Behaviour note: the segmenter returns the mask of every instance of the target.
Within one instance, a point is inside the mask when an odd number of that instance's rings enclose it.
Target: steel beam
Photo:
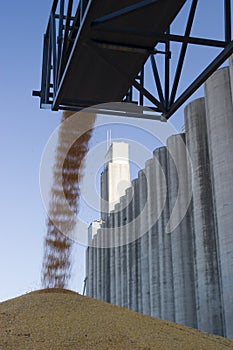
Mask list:
[[[169,119],[188,98],[214,73],[214,71],[218,69],[233,52],[233,42],[231,42],[207,67],[193,82],[184,92],[175,102],[170,108],[168,112],[164,114],[165,119]]]
[[[160,100],[163,105],[165,105],[164,95],[163,94],[161,82],[157,66],[154,56],[155,55],[151,55],[150,57],[151,63],[152,68],[155,81],[159,97]]]
[[[138,3],[127,7],[119,10],[107,15],[94,20],[92,23],[92,26],[96,26],[107,22],[115,19],[133,12],[133,11],[137,11],[142,9],[143,7],[151,5],[158,2],[158,0],[145,0]]]
[[[178,63],[176,71],[172,89],[171,94],[170,100],[170,104],[173,104],[176,94],[183,66],[188,44],[187,42],[183,42],[181,49]],[[197,6],[198,0],[193,0],[188,20],[186,27],[185,33],[184,37],[189,37],[190,35],[193,22]]]
[[[228,44],[231,40],[231,0],[224,0],[225,19],[225,39]]]
[[[215,47],[224,48],[226,45],[226,41],[199,37],[195,37],[182,35],[164,33],[152,32],[148,32],[142,31],[140,32],[130,29],[125,30],[121,28],[111,28],[108,26],[103,26],[100,28],[94,28],[95,32],[102,33],[107,32],[115,34],[117,33],[126,34],[133,37],[133,36],[138,39],[154,37],[158,42],[165,43],[171,41],[182,43],[192,44],[197,45]]]

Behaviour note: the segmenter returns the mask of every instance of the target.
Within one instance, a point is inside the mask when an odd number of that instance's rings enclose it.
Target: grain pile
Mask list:
[[[88,143],[92,133],[92,129],[95,121],[95,115],[88,113],[78,113],[77,117],[72,116],[72,112],[64,112],[61,125],[59,131],[58,146],[57,146],[53,177],[53,183],[51,191],[51,196],[47,224],[47,233],[44,244],[44,254],[42,270],[42,283],[43,287],[57,287],[62,288],[67,287],[69,281],[71,264],[72,240],[64,234],[72,231],[76,223],[75,218],[78,208],[78,203],[80,191],[79,184],[84,172],[84,159],[88,150]],[[71,140],[75,141],[68,150],[66,145],[69,145]],[[68,118],[72,118],[69,125],[65,122]]]
[[[0,304],[0,350],[11,350],[69,350],[88,350],[141,349],[147,350],[151,349],[164,350],[182,349],[189,350],[226,350],[233,349],[233,341],[216,336],[209,335],[190,328],[146,316],[115,306],[62,289],[47,289],[30,293],[14,299],[9,300]]]

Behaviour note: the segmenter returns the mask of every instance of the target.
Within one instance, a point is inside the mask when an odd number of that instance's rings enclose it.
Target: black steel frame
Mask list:
[[[136,79],[123,101],[136,103],[140,106],[144,106],[145,97],[152,105],[148,106],[160,114],[167,119],[173,115],[178,109],[205,81],[215,70],[221,66],[224,62],[233,52],[233,47],[231,21],[231,0],[222,0],[224,5],[224,22],[225,36],[224,40],[214,40],[203,38],[199,38],[190,36],[193,23],[194,23],[198,0],[192,0],[187,21],[184,35],[175,35],[170,32],[170,28],[164,33],[146,33],[147,36],[152,36],[159,43],[163,43],[165,47],[164,52],[155,49],[151,50],[145,47],[130,47],[125,45],[100,41],[96,43],[107,49],[116,50],[126,50],[132,52],[138,52],[142,50],[149,52],[154,81],[156,86],[158,98],[145,88],[144,81],[144,68]],[[78,31],[85,19],[85,11],[87,10],[89,0],[80,0],[78,7],[74,10],[74,4],[73,0],[54,0],[52,7],[46,32],[44,36],[41,91],[33,91],[33,96],[40,96],[41,108],[51,105],[52,110],[64,109],[75,110],[79,110],[97,103],[93,101],[82,101],[77,105],[70,103],[59,105],[54,104],[55,98]],[[177,93],[182,71],[184,66],[188,45],[195,45],[218,48],[222,50],[217,56],[188,87],[181,95],[177,97]],[[98,29],[98,24],[102,23],[101,30],[112,31],[108,26],[108,22],[111,18],[119,16],[130,11],[138,10],[140,6],[145,6],[149,3],[155,2],[158,0],[144,0],[137,4],[126,9],[105,16],[94,21],[93,24]],[[171,42],[177,42],[181,43],[181,47],[173,82],[170,87],[171,77],[171,62],[172,57],[171,48]],[[156,61],[156,54],[164,54],[164,81],[162,85],[160,74]],[[139,92],[138,101],[133,101],[133,87]],[[139,37],[146,34],[145,33],[132,33]],[[130,27],[126,32],[130,34]]]

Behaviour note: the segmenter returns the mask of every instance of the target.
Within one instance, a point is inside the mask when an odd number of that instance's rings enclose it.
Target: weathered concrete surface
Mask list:
[[[208,140],[211,164],[211,174],[214,191],[214,205],[216,217],[218,233],[219,257],[221,271],[222,293],[225,324],[225,335],[230,338],[233,338],[233,252],[233,150],[233,117],[232,98],[229,68],[225,67],[215,72],[207,81],[205,85],[207,125]]]
[[[97,266],[97,288],[96,292],[97,294],[96,298],[100,300],[102,299],[102,279],[101,281],[102,276],[102,272],[101,259],[102,255],[101,240],[101,230],[100,228],[97,232],[96,236],[97,252],[97,262],[96,260]]]
[[[89,259],[91,255],[90,251],[90,247],[87,247],[85,254],[86,265],[85,268],[85,276],[87,277],[86,286],[86,295],[91,296],[90,293],[90,284],[92,281],[91,276],[90,278],[91,274],[89,260]]]
[[[110,286],[111,282],[110,275],[110,249],[111,251],[110,244],[110,234],[109,230],[110,226],[110,216],[108,216],[104,226],[103,239],[103,280],[103,300],[107,302],[110,302]]]
[[[168,187],[169,209],[170,216],[172,215],[172,211],[175,210],[174,219],[178,225],[171,232],[171,247],[174,294],[175,314],[175,322],[192,327],[196,327],[196,315],[195,294],[194,273],[193,250],[193,236],[192,207],[190,204],[187,209],[187,199],[189,188],[189,181],[185,140],[184,135],[175,135],[169,137],[167,141],[168,159]]]
[[[166,320],[175,321],[174,297],[173,276],[172,265],[171,242],[171,234],[166,232],[166,226],[168,222],[169,216],[169,205],[167,193],[167,182],[163,180],[165,175],[166,180],[168,180],[167,157],[167,151],[166,147],[162,147],[155,150],[154,155],[158,160],[164,175],[160,172],[157,177],[158,184],[157,185],[157,205],[162,207],[162,212],[158,221],[158,229],[159,251],[159,265],[160,285],[161,307],[161,318]],[[164,195],[166,199],[164,204]]]
[[[186,163],[186,155],[178,140],[180,136],[171,136],[167,143],[173,156],[173,161],[166,147],[155,149],[153,158],[146,162],[145,171],[139,171],[139,177],[132,184],[110,215],[106,217],[106,226],[115,228],[109,237],[97,234],[93,239],[93,248],[88,250],[86,263],[89,277],[93,273],[93,282],[89,281],[87,286],[89,295],[140,312],[197,328],[204,331],[233,338],[233,182],[233,114],[231,84],[228,67],[214,73],[205,85],[206,103],[201,98],[187,106],[185,111],[186,127],[186,144],[190,154],[193,167],[192,174]],[[191,184],[193,192],[192,204],[183,216],[187,204]],[[98,243],[102,241],[104,245],[112,244],[114,248],[99,250]],[[232,57],[230,71],[233,78]],[[169,219],[173,211],[172,221]],[[132,199],[129,205],[130,195]]]
[[[139,254],[138,250],[139,246],[138,242],[139,228],[138,216],[139,214],[139,208],[138,204],[139,198],[139,190],[138,179],[134,179],[132,182],[133,195],[132,202],[132,219],[133,217],[132,234],[131,254],[132,258],[132,310],[135,311],[139,311],[140,307],[139,306],[140,299],[141,283],[141,278],[140,274],[139,263],[140,263],[138,254]]]
[[[195,249],[194,249],[196,297],[197,329],[214,334],[223,335],[223,325],[220,289],[220,283],[218,263],[216,227],[213,208],[212,189],[210,174],[210,165],[207,135],[205,105],[205,99],[201,98],[192,102],[186,107],[185,112],[186,143],[192,163],[192,180],[193,202],[194,232],[194,237]]]
[[[127,221],[126,214],[126,204],[127,206],[126,196],[122,196],[120,199],[120,250],[121,270],[120,274],[121,282],[121,306],[126,307],[127,307],[127,293],[128,288],[127,273],[127,259],[126,238],[126,219]]]
[[[149,211],[147,200],[147,179],[145,174],[145,170],[141,170],[138,174],[139,192],[139,199],[140,221],[140,227],[139,229],[141,234],[140,243],[140,266],[141,272],[142,304],[142,313],[150,315],[150,286],[149,263],[149,254],[148,256],[149,249],[149,245],[148,222],[148,209]]]
[[[130,187],[126,190],[126,204],[127,202],[126,211],[126,233],[125,231],[126,239],[126,266],[127,270],[126,272],[127,278],[126,276],[127,284],[127,306],[125,306],[129,309],[132,309],[133,305],[132,299],[133,287],[132,271],[133,259],[132,253],[133,227],[133,206],[132,208],[133,201],[132,196],[133,198],[133,189],[134,188]]]
[[[97,235],[95,235],[93,239],[93,267],[94,265],[93,272],[93,297],[96,298],[97,298]]]
[[[231,94],[232,100],[232,104],[233,102],[233,55],[231,55],[229,59],[229,66],[230,80]]]
[[[149,238],[149,249],[148,253],[149,259],[150,286],[150,296],[151,312],[151,316],[157,317],[161,317],[161,302],[160,283],[161,275],[160,277],[159,257],[160,255],[159,244],[158,221],[162,211],[166,200],[166,193],[162,194],[161,192],[160,201],[160,206],[157,202],[157,198],[159,190],[157,186],[159,185],[158,179],[166,185],[166,180],[156,157],[154,157],[148,161],[147,160],[146,173],[148,188],[148,205],[149,211],[148,216]]]
[[[115,268],[115,224],[114,220],[115,218],[114,211],[111,211],[110,214],[109,219],[110,235],[110,252],[109,256],[110,262],[109,261],[110,268],[109,266],[110,272],[109,270],[110,280],[110,303],[115,304],[116,304],[116,287]]]
[[[120,205],[119,203],[115,205],[114,212],[114,220],[116,232],[115,235],[115,278],[116,296],[116,305],[121,306],[121,265],[120,246],[120,237],[119,233],[120,229]]]

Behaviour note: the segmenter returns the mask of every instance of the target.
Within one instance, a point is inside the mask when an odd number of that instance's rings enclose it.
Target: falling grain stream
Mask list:
[[[80,191],[80,182],[84,174],[84,159],[88,151],[88,143],[90,139],[95,120],[95,114],[80,112],[76,115],[72,112],[63,112],[61,125],[59,130],[58,143],[56,151],[53,173],[53,182],[51,190],[50,205],[49,204],[47,223],[47,232],[44,244],[44,253],[42,269],[42,285],[46,288],[66,288],[70,279],[72,258],[71,257],[73,242],[66,233],[71,232],[74,227],[76,222],[75,217],[78,211]],[[67,146],[72,138],[76,140],[67,152]],[[71,122],[68,128],[66,122],[69,117]]]

